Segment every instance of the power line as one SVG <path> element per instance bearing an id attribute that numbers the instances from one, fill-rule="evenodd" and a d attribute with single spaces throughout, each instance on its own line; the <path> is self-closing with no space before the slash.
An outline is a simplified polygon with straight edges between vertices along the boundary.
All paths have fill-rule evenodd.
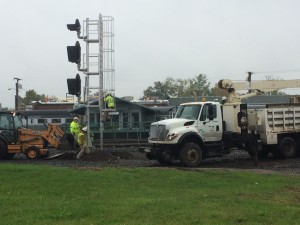
<path id="1" fill-rule="evenodd" d="M 296 69 L 292 70 L 286 70 L 272 71 L 266 71 L 252 72 L 255 74 L 270 73 L 289 73 L 300 72 L 300 69 Z"/>

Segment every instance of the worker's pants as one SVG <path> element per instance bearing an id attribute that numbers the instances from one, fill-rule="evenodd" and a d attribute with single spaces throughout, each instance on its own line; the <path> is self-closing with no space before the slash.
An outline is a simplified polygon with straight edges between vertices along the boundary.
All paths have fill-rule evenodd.
<path id="1" fill-rule="evenodd" d="M 81 157 L 85 154 L 89 154 L 90 152 L 90 151 L 87 145 L 80 145 L 80 151 L 77 156 L 76 158 L 78 159 L 83 158 Z"/>
<path id="2" fill-rule="evenodd" d="M 78 140 L 78 134 L 73 133 L 74 140 L 77 142 Z"/>

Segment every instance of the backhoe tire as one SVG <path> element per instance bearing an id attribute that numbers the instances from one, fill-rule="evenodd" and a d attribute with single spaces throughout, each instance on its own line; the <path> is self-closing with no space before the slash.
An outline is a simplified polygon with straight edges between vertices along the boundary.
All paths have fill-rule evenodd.
<path id="1" fill-rule="evenodd" d="M 7 145 L 4 141 L 0 139 L 0 159 L 5 159 L 5 158 L 7 155 Z"/>
<path id="2" fill-rule="evenodd" d="M 187 166 L 190 167 L 195 167 L 199 165 L 201 163 L 202 159 L 202 151 L 201 147 L 197 144 L 192 142 L 188 142 L 187 144 L 186 142 L 180 150 L 179 155 L 180 160 Z"/>
<path id="3" fill-rule="evenodd" d="M 32 146 L 28 148 L 27 148 L 25 152 L 26 156 L 26 158 L 31 160 L 36 159 L 38 159 L 40 156 L 40 149 L 38 147 Z"/>
<path id="4" fill-rule="evenodd" d="M 287 158 L 291 158 L 295 156 L 297 152 L 297 144 L 295 140 L 293 138 L 289 137 L 286 137 L 282 138 L 279 144 L 278 149 L 280 158 L 287 159 Z"/>

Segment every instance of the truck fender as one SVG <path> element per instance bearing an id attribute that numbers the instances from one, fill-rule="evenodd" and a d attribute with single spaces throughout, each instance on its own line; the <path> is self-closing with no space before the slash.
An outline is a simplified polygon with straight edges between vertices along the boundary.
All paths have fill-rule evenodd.
<path id="1" fill-rule="evenodd" d="M 187 141 L 196 143 L 200 145 L 201 147 L 203 144 L 203 140 L 202 138 L 198 133 L 194 132 L 188 132 L 184 134 L 179 138 L 178 143 L 178 144 L 182 144 Z"/>

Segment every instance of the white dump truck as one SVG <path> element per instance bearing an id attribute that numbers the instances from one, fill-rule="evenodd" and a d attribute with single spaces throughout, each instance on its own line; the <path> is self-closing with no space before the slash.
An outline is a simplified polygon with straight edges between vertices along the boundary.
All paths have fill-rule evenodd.
<path id="1" fill-rule="evenodd" d="M 159 163 L 166 164 L 178 159 L 183 162 L 186 166 L 194 167 L 199 165 L 203 159 L 210 157 L 219 156 L 230 153 L 231 148 L 247 150 L 250 155 L 261 156 L 267 156 L 270 152 L 277 156 L 284 158 L 288 158 L 293 156 L 299 152 L 300 128 L 300 104 L 267 105 L 259 108 L 255 107 L 251 108 L 246 104 L 241 104 L 241 99 L 250 97 L 256 95 L 262 91 L 270 91 L 292 87 L 300 87 L 300 80 L 286 81 L 261 81 L 257 83 L 253 82 L 247 85 L 243 82 L 234 83 L 229 80 L 220 80 L 219 87 L 227 90 L 229 94 L 226 103 L 222 104 L 218 102 L 205 102 L 207 101 L 185 103 L 180 105 L 174 118 L 151 123 L 150 134 L 148 140 L 151 145 L 151 148 L 143 148 L 142 151 L 145 152 L 148 159 L 156 159 Z M 237 94 L 235 90 L 245 90 L 249 90 L 249 94 L 241 95 Z"/>

